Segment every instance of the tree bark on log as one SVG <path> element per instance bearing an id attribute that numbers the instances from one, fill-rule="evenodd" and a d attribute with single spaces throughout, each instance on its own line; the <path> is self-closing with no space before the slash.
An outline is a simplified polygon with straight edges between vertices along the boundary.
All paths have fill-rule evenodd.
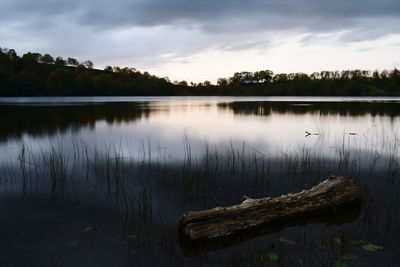
<path id="1" fill-rule="evenodd" d="M 247 199 L 240 204 L 223 208 L 219 207 L 203 211 L 190 212 L 184 213 L 179 222 L 179 229 L 181 245 L 184 251 L 191 247 L 196 251 L 199 248 L 206 248 L 208 243 L 214 247 L 221 247 L 248 239 L 260 234 L 277 231 L 285 227 L 290 226 L 308 223 L 328 222 L 332 219 L 336 219 L 339 223 L 348 221 L 347 211 L 356 209 L 350 217 L 353 221 L 358 215 L 360 210 L 363 194 L 351 177 L 342 177 L 330 176 L 329 178 L 308 190 L 293 194 L 289 194 L 274 198 L 251 199 Z M 193 254 L 193 252 L 185 253 L 187 254 Z"/>

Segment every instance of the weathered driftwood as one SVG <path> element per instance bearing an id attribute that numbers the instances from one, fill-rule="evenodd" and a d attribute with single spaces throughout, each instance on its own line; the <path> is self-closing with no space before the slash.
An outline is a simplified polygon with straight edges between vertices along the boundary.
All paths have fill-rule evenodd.
<path id="1" fill-rule="evenodd" d="M 184 252 L 191 249 L 211 250 L 206 246 L 212 244 L 212 249 L 243 241 L 258 235 L 276 231 L 288 226 L 310 223 L 328 222 L 342 223 L 353 220 L 358 216 L 362 199 L 362 193 L 351 177 L 331 177 L 308 190 L 293 194 L 289 194 L 274 198 L 248 199 L 237 205 L 223 208 L 219 207 L 204 211 L 188 212 L 183 215 L 179 223 L 180 239 Z M 197 253 L 192 251 L 187 254 Z"/>

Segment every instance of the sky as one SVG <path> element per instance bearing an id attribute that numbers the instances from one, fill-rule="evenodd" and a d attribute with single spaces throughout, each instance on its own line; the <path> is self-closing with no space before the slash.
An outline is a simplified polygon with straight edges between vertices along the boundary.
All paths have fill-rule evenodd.
<path id="1" fill-rule="evenodd" d="M 49 53 L 54 56 L 73 57 L 81 61 L 92 60 L 95 68 L 103 68 L 107 65 L 125 67 L 131 67 L 173 80 L 184 80 L 196 82 L 208 80 L 214 82 L 220 77 L 228 77 L 239 71 L 253 71 L 269 69 L 276 73 L 309 72 L 326 70 L 360 69 L 373 70 L 400 68 L 400 0 L 338 0 L 334 1 L 306 0 L 116 0 L 1 0 L 0 17 L 0 47 L 14 48 L 20 55 L 27 52 Z"/>

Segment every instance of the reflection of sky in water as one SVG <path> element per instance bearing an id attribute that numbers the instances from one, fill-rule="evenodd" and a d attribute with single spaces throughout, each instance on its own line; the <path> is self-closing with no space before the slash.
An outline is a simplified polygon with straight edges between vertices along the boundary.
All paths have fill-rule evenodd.
<path id="1" fill-rule="evenodd" d="M 76 185 L 79 205 L 84 207 L 86 196 L 90 199 L 90 208 L 97 207 L 100 211 L 99 220 L 104 225 L 105 200 L 102 190 L 107 190 L 104 182 L 92 196 L 95 186 L 86 176 L 85 158 L 79 158 L 75 166 L 72 154 L 73 146 L 82 142 L 88 146 L 89 153 L 93 153 L 94 147 L 104 150 L 110 143 L 126 155 L 140 160 L 144 157 L 142 149 L 151 147 L 153 160 L 157 159 L 157 151 L 167 151 L 166 160 L 181 160 L 184 154 L 184 136 L 187 135 L 192 146 L 192 153 L 198 155 L 205 151 L 204 145 L 207 140 L 212 147 L 223 148 L 220 152 L 224 156 L 231 143 L 240 151 L 244 141 L 250 151 L 256 150 L 266 154 L 281 154 L 301 151 L 305 147 L 329 156 L 337 156 L 343 140 L 353 148 L 381 152 L 389 149 L 400 126 L 400 110 L 395 103 L 376 104 L 351 102 L 340 104 L 339 99 L 320 105 L 316 102 L 308 102 L 303 98 L 275 98 L 270 102 L 265 98 L 184 98 L 137 98 L 135 103 L 124 103 L 131 98 L 112 98 L 119 102 L 113 105 L 101 103 L 107 99 L 95 98 L 97 105 L 63 103 L 60 107 L 56 102 L 49 106 L 43 104 L 0 105 L 3 122 L 0 126 L 0 161 L 16 162 L 20 142 L 24 143 L 35 153 L 48 152 L 50 143 L 56 146 L 61 143 L 64 152 L 67 156 L 68 178 L 77 183 L 66 187 L 68 192 Z M 311 249 L 314 254 L 315 240 L 325 240 L 330 245 L 333 233 L 356 240 L 368 240 L 383 247 L 383 251 L 369 255 L 361 253 L 350 246 L 354 253 L 360 256 L 359 266 L 372 259 L 378 262 L 397 262 L 394 256 L 398 248 L 398 196 L 399 178 L 386 172 L 390 169 L 375 167 L 375 172 L 370 172 L 371 158 L 362 164 L 363 172 L 359 174 L 339 165 L 322 162 L 304 176 L 302 171 L 308 167 L 295 169 L 289 164 L 280 169 L 281 158 L 272 158 L 271 162 L 273 171 L 265 176 L 265 170 L 260 165 L 253 165 L 252 157 L 247 163 L 249 168 L 237 166 L 236 174 L 231 173 L 231 167 L 222 160 L 218 164 L 223 165 L 218 172 L 203 173 L 203 163 L 199 157 L 200 179 L 194 185 L 185 183 L 185 173 L 181 165 L 169 164 L 166 172 L 160 178 L 157 168 L 142 168 L 140 164 L 126 165 L 123 171 L 129 194 L 139 195 L 145 189 L 151 191 L 154 220 L 151 225 L 156 240 L 162 240 L 166 229 L 176 229 L 176 224 L 182 212 L 235 204 L 242 200 L 243 194 L 250 197 L 275 196 L 308 188 L 332 173 L 339 175 L 355 175 L 371 201 L 366 201 L 360 219 L 343 226 L 333 227 L 320 224 L 288 228 L 274 235 L 247 242 L 215 253 L 212 257 L 223 255 L 234 250 L 252 251 L 285 237 L 291 240 L 307 234 L 310 246 L 299 242 L 294 253 L 289 251 L 293 257 L 302 256 Z M 46 167 L 40 174 L 39 192 L 43 195 L 49 192 L 50 175 Z M 167 250 L 157 241 L 157 245 L 148 246 L 133 257 L 145 258 L 156 250 L 163 254 Z M 27 209 L 35 213 L 36 204 L 20 208 L 19 204 L 10 208 L 22 212 L 21 217 L 31 218 L 24 213 Z M 97 173 L 94 160 L 90 168 L 95 182 L 102 181 L 106 174 Z M 78 234 L 87 225 L 94 225 L 96 232 L 100 229 L 93 222 L 77 225 L 75 218 L 73 223 L 79 227 Z M 39 217 L 47 216 L 49 207 L 46 199 L 44 207 L 45 213 L 41 212 Z M 19 190 L 18 186 L 5 187 L 3 198 L 8 191 Z M 18 234 L 24 220 L 15 220 Z M 200 194 L 193 199 L 185 194 L 192 191 Z M 113 173 L 115 165 L 111 164 L 111 177 L 115 177 L 121 173 Z M 72 100 L 89 102 L 88 98 L 68 98 Z M 305 131 L 321 134 L 305 137 Z M 378 164 L 386 164 L 387 158 L 383 156 Z M 176 232 L 172 231 L 172 240 L 176 240 Z M 181 260 L 181 256 L 172 253 L 173 257 Z M 103 168 L 104 160 L 97 163 Z M 318 99 L 332 101 L 332 98 Z M 23 181 L 15 175 L 16 181 Z M 32 240 L 27 240 L 29 248 Z M 214 167 L 216 162 L 209 164 Z M 62 212 L 67 214 L 63 207 Z M 160 256 L 161 261 L 166 259 Z"/>
<path id="2" fill-rule="evenodd" d="M 122 110 L 122 120 L 113 120 L 114 113 L 108 114 L 107 104 L 100 111 L 104 116 L 89 118 L 95 122 L 93 127 L 87 123 L 78 127 L 70 127 L 55 134 L 46 134 L 45 130 L 40 134 L 31 135 L 22 122 L 18 128 L 22 136 L 10 136 L 0 143 L 1 161 L 15 159 L 18 149 L 18 143 L 23 142 L 34 151 L 46 150 L 50 143 L 56 144 L 61 143 L 65 152 L 72 151 L 72 140 L 85 142 L 90 146 L 94 144 L 101 145 L 113 144 L 126 155 L 143 156 L 143 145 L 146 150 L 150 147 L 155 157 L 159 148 L 166 149 L 170 159 L 182 159 L 184 150 L 184 136 L 187 136 L 192 146 L 192 153 L 198 154 L 204 151 L 204 144 L 207 140 L 213 146 L 226 148 L 231 143 L 240 148 L 243 143 L 266 154 L 274 154 L 303 147 L 308 147 L 327 154 L 339 148 L 344 140 L 346 145 L 350 144 L 350 148 L 386 151 L 387 139 L 393 139 L 399 128 L 399 114 L 371 115 L 368 110 L 357 116 L 335 112 L 332 106 L 332 112 L 322 113 L 318 109 L 308 110 L 313 104 L 296 103 L 310 100 L 303 98 L 188 98 L 166 98 L 112 98 L 112 101 L 123 102 L 135 101 L 140 102 L 138 119 L 125 118 Z M 295 101 L 291 108 L 302 108 L 301 112 L 293 112 L 289 106 L 283 111 L 273 107 L 265 115 L 261 104 L 271 101 Z M 362 98 L 310 98 L 314 101 L 355 101 L 366 100 Z M 106 102 L 107 98 L 67 98 L 63 103 L 77 99 L 82 102 Z M 244 102 L 243 106 L 220 107 L 220 103 L 239 103 Z M 320 134 L 305 137 L 305 131 Z M 8 103 L 24 101 L 20 99 L 8 99 Z M 38 99 L 45 103 L 52 100 L 48 98 Z M 141 114 L 140 109 L 146 108 L 146 114 Z M 383 102 L 391 99 L 374 99 Z M 36 101 L 30 99 L 30 105 Z M 350 135 L 345 133 L 356 133 L 356 135 Z M 396 97 L 392 101 L 400 101 Z M 374 100 L 368 97 L 368 101 Z M 7 102 L 4 98 L 1 102 Z"/>

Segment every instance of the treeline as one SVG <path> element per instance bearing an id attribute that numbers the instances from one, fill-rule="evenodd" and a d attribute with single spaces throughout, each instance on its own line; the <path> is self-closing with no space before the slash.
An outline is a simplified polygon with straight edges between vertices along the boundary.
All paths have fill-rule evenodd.
<path id="1" fill-rule="evenodd" d="M 142 73 L 133 68 L 108 67 L 103 70 L 99 70 L 93 69 L 93 63 L 89 60 L 81 62 L 73 58 L 69 58 L 65 59 L 61 57 L 55 58 L 48 54 L 42 55 L 38 53 L 27 53 L 19 57 L 14 49 L 10 49 L 0 48 L 0 96 L 89 96 L 102 95 L 106 96 L 119 95 L 173 95 L 175 86 L 165 79 L 156 77 L 146 72 Z"/>
<path id="2" fill-rule="evenodd" d="M 304 73 L 276 74 L 269 70 L 253 72 L 238 72 L 229 78 L 219 78 L 216 86 L 211 85 L 209 81 L 197 84 L 192 84 L 193 88 L 188 89 L 187 94 L 194 93 L 207 95 L 211 94 L 220 95 L 239 95 L 280 96 L 400 96 L 400 72 L 397 68 L 390 71 L 386 70 L 373 72 L 361 70 L 329 71 L 315 72 L 309 75 Z"/>
<path id="3" fill-rule="evenodd" d="M 93 63 L 89 60 L 81 62 L 73 58 L 54 57 L 48 54 L 27 53 L 19 57 L 14 49 L 0 48 L 0 96 L 59 96 L 102 95 L 106 96 L 117 95 L 137 96 L 150 95 L 170 96 L 177 95 L 189 95 L 266 96 L 400 96 L 400 73 L 398 69 L 371 72 L 362 70 L 330 71 L 315 72 L 309 75 L 304 73 L 276 74 L 269 70 L 253 72 L 237 72 L 231 77 L 218 79 L 216 86 L 207 81 L 197 84 L 184 81 L 170 82 L 168 78 L 160 78 L 145 72 L 141 72 L 133 68 L 124 68 L 107 66 L 104 70 L 93 69 Z"/>

